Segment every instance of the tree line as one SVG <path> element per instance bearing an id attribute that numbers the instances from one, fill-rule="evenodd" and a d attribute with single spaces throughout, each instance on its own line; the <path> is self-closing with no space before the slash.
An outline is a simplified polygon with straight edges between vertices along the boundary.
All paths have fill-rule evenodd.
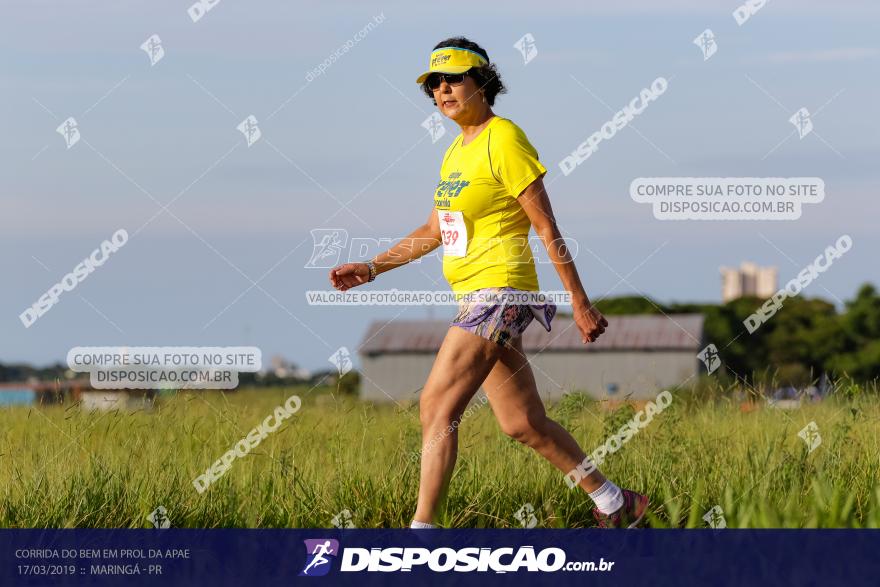
<path id="1" fill-rule="evenodd" d="M 853 299 L 845 301 L 843 309 L 839 312 L 834 304 L 820 298 L 795 297 L 786 299 L 780 309 L 750 335 L 743 322 L 766 301 L 756 297 L 742 297 L 723 304 L 675 303 L 664 304 L 642 296 L 617 297 L 599 300 L 595 305 L 604 315 L 701 313 L 704 317 L 704 343 L 714 343 L 726 368 L 751 381 L 772 375 L 781 383 L 797 386 L 807 385 L 824 374 L 833 379 L 846 378 L 861 382 L 876 381 L 880 376 L 880 296 L 872 284 L 867 283 L 861 286 Z"/>

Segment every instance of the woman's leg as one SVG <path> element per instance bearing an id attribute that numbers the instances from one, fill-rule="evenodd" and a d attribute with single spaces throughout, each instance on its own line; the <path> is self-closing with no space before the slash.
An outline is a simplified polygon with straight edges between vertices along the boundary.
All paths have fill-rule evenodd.
<path id="1" fill-rule="evenodd" d="M 522 341 L 520 337 L 514 340 L 514 349 L 506 348 L 502 350 L 498 359 L 483 385 L 494 413 L 503 432 L 535 450 L 565 474 L 583 462 L 586 455 L 568 431 L 547 416 L 538 392 L 532 370 L 522 348 Z M 579 485 L 588 492 L 594 492 L 607 481 L 599 470 L 595 469 L 592 473 L 581 480 Z"/>
<path id="2" fill-rule="evenodd" d="M 437 507 L 447 488 L 457 457 L 458 423 L 470 400 L 479 388 L 497 360 L 502 349 L 497 344 L 477 335 L 457 327 L 451 327 L 442 344 L 421 394 L 419 409 L 423 435 L 419 495 L 415 521 L 432 524 Z"/>

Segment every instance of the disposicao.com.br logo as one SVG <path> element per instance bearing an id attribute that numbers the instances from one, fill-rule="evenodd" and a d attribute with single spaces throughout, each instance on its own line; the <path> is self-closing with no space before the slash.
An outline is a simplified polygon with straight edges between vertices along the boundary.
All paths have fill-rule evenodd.
<path id="1" fill-rule="evenodd" d="M 327 574 L 331 567 L 331 557 L 335 558 L 339 551 L 339 544 L 337 540 L 331 539 L 308 539 L 304 541 L 307 554 L 307 559 L 304 567 L 299 576 L 322 576 Z"/>
<path id="2" fill-rule="evenodd" d="M 519 571 L 538 572 L 575 571 L 611 571 L 615 563 L 601 558 L 597 561 L 566 561 L 566 553 L 562 548 L 551 547 L 536 551 L 533 546 L 489 548 L 485 547 L 470 547 L 460 548 L 442 547 L 431 549 L 420 547 L 403 547 L 369 548 L 351 547 L 343 549 L 339 572 L 411 572 L 414 567 L 426 566 L 428 570 L 435 572 L 494 572 L 499 574 Z M 331 568 L 331 558 L 340 554 L 338 541 L 324 538 L 305 540 L 307 559 L 300 576 L 325 576 Z"/>

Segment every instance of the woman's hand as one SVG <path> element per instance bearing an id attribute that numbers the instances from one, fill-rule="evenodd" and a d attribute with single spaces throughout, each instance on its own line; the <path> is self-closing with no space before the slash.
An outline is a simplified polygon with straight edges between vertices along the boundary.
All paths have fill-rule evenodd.
<path id="1" fill-rule="evenodd" d="M 597 309 L 588 301 L 573 302 L 573 312 L 575 322 L 581 333 L 583 343 L 594 342 L 603 333 L 608 325 L 607 321 Z"/>
<path id="2" fill-rule="evenodd" d="M 556 222 L 547 192 L 540 176 L 522 191 L 517 200 L 527 215 L 536 233 L 542 240 L 566 290 L 573 295 L 572 303 L 574 319 L 580 331 L 583 343 L 594 342 L 605 330 L 608 325 L 607 321 L 598 310 L 594 308 L 585 293 L 567 245 Z"/>
<path id="3" fill-rule="evenodd" d="M 332 268 L 328 276 L 333 287 L 340 291 L 344 291 L 365 283 L 369 282 L 369 266 L 365 263 L 348 263 Z"/>

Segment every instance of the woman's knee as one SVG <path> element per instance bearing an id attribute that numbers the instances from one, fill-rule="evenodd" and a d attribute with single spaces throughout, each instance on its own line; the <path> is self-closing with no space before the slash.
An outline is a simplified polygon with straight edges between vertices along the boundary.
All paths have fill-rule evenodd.
<path id="1" fill-rule="evenodd" d="M 547 421 L 546 415 L 543 411 L 526 412 L 505 420 L 501 424 L 502 431 L 510 437 L 524 444 L 532 444 L 541 439 L 545 432 L 545 425 Z"/>
<path id="2" fill-rule="evenodd" d="M 455 427 L 461 417 L 459 411 L 452 407 L 444 405 L 438 402 L 420 402 L 419 411 L 419 416 L 421 425 L 424 430 L 439 428 Z"/>

